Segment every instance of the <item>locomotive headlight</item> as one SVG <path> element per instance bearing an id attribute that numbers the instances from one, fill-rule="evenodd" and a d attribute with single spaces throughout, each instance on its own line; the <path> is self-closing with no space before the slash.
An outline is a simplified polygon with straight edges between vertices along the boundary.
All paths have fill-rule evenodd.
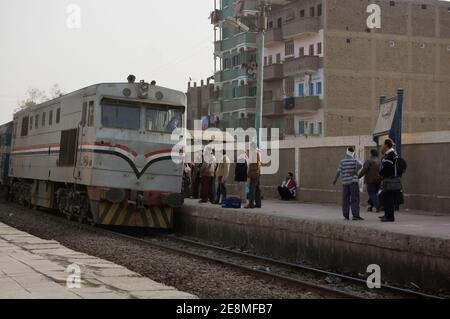
<path id="1" fill-rule="evenodd" d="M 107 200 L 112 203 L 120 203 L 124 201 L 125 199 L 125 193 L 123 190 L 119 189 L 108 189 L 110 190 L 106 191 L 105 196 L 106 200 Z"/>
<path id="2" fill-rule="evenodd" d="M 142 98 L 148 98 L 149 88 L 150 87 L 149 84 L 142 80 L 139 84 L 139 97 Z"/>

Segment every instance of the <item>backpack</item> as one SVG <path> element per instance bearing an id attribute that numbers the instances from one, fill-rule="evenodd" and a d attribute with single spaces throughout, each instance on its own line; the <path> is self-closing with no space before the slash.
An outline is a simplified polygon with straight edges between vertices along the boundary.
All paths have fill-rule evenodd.
<path id="1" fill-rule="evenodd" d="M 403 158 L 399 157 L 396 162 L 397 169 L 397 173 L 400 177 L 401 176 L 406 172 L 408 166 L 406 160 Z"/>
<path id="2" fill-rule="evenodd" d="M 226 198 L 223 203 L 222 208 L 233 208 L 237 209 L 241 208 L 242 202 L 240 198 L 234 197 L 228 197 L 230 198 Z"/>

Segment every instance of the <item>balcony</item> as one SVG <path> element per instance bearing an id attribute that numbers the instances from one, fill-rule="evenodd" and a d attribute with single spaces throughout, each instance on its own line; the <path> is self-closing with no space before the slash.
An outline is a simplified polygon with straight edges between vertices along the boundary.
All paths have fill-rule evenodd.
<path id="1" fill-rule="evenodd" d="M 247 77 L 247 69 L 243 68 L 238 67 L 240 68 L 235 68 L 222 71 L 216 73 L 215 80 L 218 83 L 223 82 L 232 81 L 240 77 Z"/>
<path id="2" fill-rule="evenodd" d="M 305 17 L 303 18 L 299 18 L 287 23 L 283 27 L 283 38 L 289 39 L 301 36 L 305 34 L 313 33 L 317 33 L 322 27 L 322 21 L 321 17 Z"/>
<path id="3" fill-rule="evenodd" d="M 241 47 L 245 49 L 248 48 L 256 48 L 256 41 L 257 33 L 251 32 L 244 32 L 246 33 L 241 33 L 221 41 L 215 41 L 215 50 L 216 54 L 236 48 L 240 48 Z"/>
<path id="4" fill-rule="evenodd" d="M 283 32 L 282 28 L 270 28 L 272 29 L 268 29 L 265 34 L 265 45 L 270 45 L 283 42 Z"/>
<path id="5" fill-rule="evenodd" d="M 217 114 L 221 113 L 221 102 L 219 101 L 215 101 L 210 104 L 210 110 L 211 114 Z"/>
<path id="6" fill-rule="evenodd" d="M 283 113 L 283 101 L 264 101 L 263 106 L 263 115 L 266 116 L 271 116 L 282 115 Z"/>
<path id="7" fill-rule="evenodd" d="M 219 54 L 222 50 L 221 51 L 222 46 L 222 42 L 220 41 L 215 41 L 214 44 L 214 49 L 216 54 Z"/>
<path id="8" fill-rule="evenodd" d="M 289 77 L 287 76 L 292 76 L 304 73 L 304 74 L 308 74 L 317 72 L 321 68 L 323 67 L 323 58 L 316 56 L 304 56 L 300 57 L 290 60 L 286 60 L 283 65 L 284 67 L 284 76 Z"/>
<path id="9" fill-rule="evenodd" d="M 254 97 L 240 97 L 242 98 L 237 98 L 230 100 L 226 100 L 222 102 L 222 111 L 225 112 L 231 112 L 244 109 L 253 109 L 253 111 L 256 107 L 256 98 Z"/>
<path id="10" fill-rule="evenodd" d="M 308 96 L 306 97 L 295 97 L 294 99 L 294 103 L 292 107 L 284 107 L 284 114 L 303 113 L 308 113 L 315 112 L 319 110 L 321 106 L 321 102 L 319 97 L 317 96 Z"/>
<path id="11" fill-rule="evenodd" d="M 273 80 L 282 79 L 283 77 L 283 64 L 272 64 L 264 67 L 264 81 L 269 81 Z"/>

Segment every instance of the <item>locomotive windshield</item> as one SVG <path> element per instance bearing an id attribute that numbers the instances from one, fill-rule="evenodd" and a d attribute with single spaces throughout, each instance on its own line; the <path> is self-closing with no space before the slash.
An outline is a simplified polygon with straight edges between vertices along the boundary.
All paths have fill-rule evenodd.
<path id="1" fill-rule="evenodd" d="M 131 106 L 125 105 L 104 103 L 102 106 L 102 123 L 105 127 L 126 129 L 135 130 L 140 130 L 140 107 Z"/>
<path id="2" fill-rule="evenodd" d="M 112 99 L 103 99 L 101 104 L 102 106 L 102 125 L 109 128 L 113 128 L 135 130 L 141 130 L 141 114 L 145 120 L 145 130 L 150 131 L 164 133 L 172 133 L 175 129 L 183 127 L 183 120 L 184 108 L 180 106 L 173 106 L 160 104 L 146 103 L 131 101 L 123 101 Z"/>
<path id="3" fill-rule="evenodd" d="M 182 119 L 183 111 L 178 109 L 173 109 L 161 107 L 147 107 L 146 110 L 146 129 L 150 131 L 162 132 L 167 133 L 172 133 L 176 129 L 182 127 Z"/>

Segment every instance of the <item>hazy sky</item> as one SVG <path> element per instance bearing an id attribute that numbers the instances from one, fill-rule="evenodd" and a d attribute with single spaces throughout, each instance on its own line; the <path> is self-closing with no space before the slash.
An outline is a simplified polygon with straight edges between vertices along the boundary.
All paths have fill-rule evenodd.
<path id="1" fill-rule="evenodd" d="M 147 0 L 0 0 L 0 124 L 10 120 L 19 100 L 23 99 L 28 88 L 50 89 L 57 82 L 66 93 L 95 83 L 125 81 L 129 73 L 136 74 L 137 79 L 155 80 L 162 85 L 185 91 L 189 78 L 199 81 L 213 74 L 213 32 L 208 17 L 213 8 L 213 0 L 167 0 L 161 1 Z M 81 25 L 79 29 L 69 28 L 67 22 L 69 16 L 70 27 L 76 26 L 76 12 L 67 13 L 69 4 L 76 4 L 80 8 Z"/>

